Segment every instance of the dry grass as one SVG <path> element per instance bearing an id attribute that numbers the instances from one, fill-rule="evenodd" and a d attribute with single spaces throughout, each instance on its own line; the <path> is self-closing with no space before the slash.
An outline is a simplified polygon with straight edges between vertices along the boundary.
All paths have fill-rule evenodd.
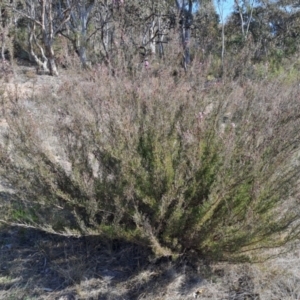
<path id="1" fill-rule="evenodd" d="M 98 237 L 93 237 L 77 239 L 60 237 L 33 230 L 26 230 L 14 227 L 2 227 L 0 233 L 0 299 L 32 299 L 48 300 L 53 299 L 104 299 L 119 300 L 123 299 L 168 300 L 194 299 L 194 292 L 200 291 L 199 299 L 226 299 L 230 300 L 253 299 L 295 300 L 299 298 L 299 250 L 266 262 L 252 265 L 248 264 L 233 265 L 224 263 L 212 264 L 205 264 L 198 259 L 178 259 L 175 263 L 167 259 L 155 260 L 149 260 L 149 251 L 136 245 L 104 240 Z"/>

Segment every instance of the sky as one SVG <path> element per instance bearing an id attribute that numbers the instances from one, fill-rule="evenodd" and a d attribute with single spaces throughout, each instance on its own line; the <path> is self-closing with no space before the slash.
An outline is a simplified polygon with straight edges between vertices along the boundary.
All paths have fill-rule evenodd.
<path id="1" fill-rule="evenodd" d="M 220 23 L 224 23 L 222 22 L 226 21 L 227 17 L 232 13 L 234 5 L 234 1 L 233 0 L 229 0 L 223 1 L 224 0 L 218 1 L 219 0 L 214 0 L 214 4 L 217 12 L 220 16 Z M 223 14 L 223 18 L 222 16 Z"/>
<path id="2" fill-rule="evenodd" d="M 216 9 L 216 11 L 220 16 L 220 23 L 226 22 L 227 17 L 232 13 L 234 5 L 234 0 L 212 0 L 214 1 L 214 5 Z M 196 12 L 198 8 L 198 6 L 196 4 L 194 8 Z"/>
<path id="3" fill-rule="evenodd" d="M 234 4 L 234 0 L 213 0 L 216 11 L 220 16 L 220 23 L 226 22 L 227 17 L 233 12 Z M 195 13 L 197 11 L 199 6 L 196 4 L 195 4 L 193 9 Z"/>

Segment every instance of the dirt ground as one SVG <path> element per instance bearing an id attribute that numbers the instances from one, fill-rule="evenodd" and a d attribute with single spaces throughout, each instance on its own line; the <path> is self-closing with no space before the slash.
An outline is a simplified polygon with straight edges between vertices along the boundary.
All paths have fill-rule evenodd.
<path id="1" fill-rule="evenodd" d="M 300 255 L 299 248 L 289 255 L 265 263 L 253 265 L 246 264 L 232 265 L 224 263 L 210 264 L 197 257 L 181 257 L 174 261 L 166 257 L 154 259 L 150 250 L 139 245 L 127 243 L 123 241 L 109 240 L 94 236 L 79 238 L 73 238 L 55 235 L 32 229 L 1 225 L 0 230 L 0 299 L 21 300 L 136 300 L 142 299 L 149 300 L 187 300 L 196 298 L 206 300 L 267 300 L 300 299 L 299 259 Z"/>
<path id="2" fill-rule="evenodd" d="M 193 293 L 205 286 L 207 282 L 203 276 L 210 271 L 208 266 L 202 265 L 200 270 L 200 264 L 196 266 L 186 261 L 179 259 L 176 263 L 167 258 L 163 258 L 159 260 L 151 260 L 151 252 L 141 246 L 117 241 L 110 241 L 104 240 L 99 237 L 71 238 L 47 234 L 36 230 L 16 227 L 2 226 L 0 233 L 0 299 L 90 299 L 189 299 L 193 299 Z"/>

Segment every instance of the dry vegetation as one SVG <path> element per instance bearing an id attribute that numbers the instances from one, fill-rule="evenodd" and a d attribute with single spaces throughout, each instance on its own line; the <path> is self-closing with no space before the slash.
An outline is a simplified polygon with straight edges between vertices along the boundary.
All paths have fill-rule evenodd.
<path id="1" fill-rule="evenodd" d="M 167 259 L 163 260 L 153 260 L 148 249 L 132 244 L 95 237 L 90 237 L 78 239 L 55 236 L 32 230 L 1 226 L 0 272 L 0 299 L 9 299 L 13 300 L 22 299 L 34 300 L 41 299 L 58 299 L 62 300 L 71 299 L 97 299 L 101 300 L 142 299 L 151 300 L 194 299 L 194 292 L 201 292 L 199 298 L 207 300 L 216 299 L 232 300 L 249 299 L 270 299 L 279 300 L 286 299 L 290 300 L 299 299 L 300 295 L 299 284 L 300 279 L 299 268 L 299 249 L 293 251 L 288 254 L 266 262 L 252 265 L 245 264 L 210 263 L 203 261 L 182 259 L 172 262 Z"/>
<path id="2" fill-rule="evenodd" d="M 1 198 L 0 209 L 2 222 L 0 243 L 0 299 L 191 299 L 198 290 L 200 299 L 300 299 L 299 251 L 296 246 L 299 235 L 299 94 L 298 78 L 291 72 L 251 80 L 244 77 L 234 80 L 207 80 L 209 67 L 195 63 L 187 74 L 180 74 L 171 68 L 157 66 L 153 69 L 137 68 L 133 75 L 116 72 L 113 77 L 106 67 L 80 72 L 69 70 L 62 77 L 37 76 L 28 69 L 19 77 L 20 68 L 15 70 L 15 78 L 2 86 L 1 95 Z"/>

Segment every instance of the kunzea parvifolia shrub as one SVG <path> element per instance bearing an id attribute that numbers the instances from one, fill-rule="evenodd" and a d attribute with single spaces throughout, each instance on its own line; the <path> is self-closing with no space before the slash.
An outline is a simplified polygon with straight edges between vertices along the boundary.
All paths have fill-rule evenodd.
<path id="1" fill-rule="evenodd" d="M 5 204 L 6 215 L 2 215 L 2 221 L 27 226 L 32 226 L 60 234 L 75 235 L 100 234 L 111 238 L 118 238 L 145 243 L 151 246 L 157 255 L 177 254 L 192 251 L 214 259 L 237 260 L 247 259 L 252 250 L 282 246 L 299 236 L 299 209 L 297 203 L 297 184 L 299 169 L 299 121 L 298 88 L 291 85 L 285 88 L 280 81 L 261 82 L 217 84 L 206 87 L 200 83 L 196 85 L 189 79 L 183 79 L 175 83 L 166 72 L 155 77 L 150 74 L 138 76 L 133 79 L 114 77 L 103 74 L 94 82 L 76 80 L 75 84 L 67 80 L 61 84 L 55 95 L 37 96 L 21 101 L 9 100 L 7 105 L 3 105 L 3 115 L 8 124 L 7 132 L 1 136 L 1 179 L 10 183 L 14 191 L 14 199 Z"/>

